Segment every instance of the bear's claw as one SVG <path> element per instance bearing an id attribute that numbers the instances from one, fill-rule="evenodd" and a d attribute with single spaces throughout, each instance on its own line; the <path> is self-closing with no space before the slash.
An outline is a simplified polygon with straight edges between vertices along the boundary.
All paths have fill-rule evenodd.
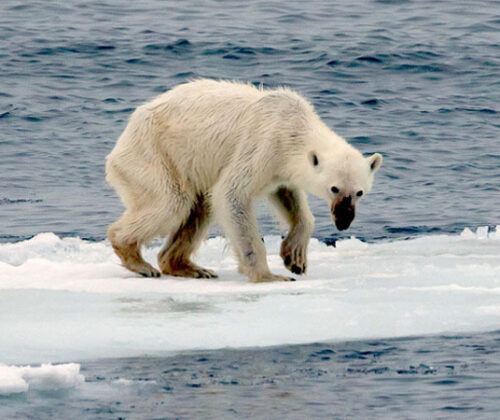
<path id="1" fill-rule="evenodd" d="M 214 278 L 218 278 L 218 275 L 214 272 L 211 270 L 200 268 L 194 272 L 193 277 L 198 278 L 207 278 L 205 279 Z"/>
<path id="2" fill-rule="evenodd" d="M 293 264 L 291 268 L 291 272 L 295 274 L 301 274 L 306 270 L 302 267 L 300 267 L 294 264 Z"/>
<path id="3" fill-rule="evenodd" d="M 139 274 L 144 277 L 148 278 L 150 277 L 157 278 L 161 276 L 161 273 L 157 270 L 148 264 L 141 267 L 136 268 L 138 274 Z"/>
<path id="4" fill-rule="evenodd" d="M 285 267 L 293 273 L 300 275 L 305 273 L 307 268 L 306 257 L 306 251 L 305 247 L 297 246 L 293 248 L 290 247 L 286 240 L 281 244 L 281 250 L 280 254 L 283 260 Z"/>

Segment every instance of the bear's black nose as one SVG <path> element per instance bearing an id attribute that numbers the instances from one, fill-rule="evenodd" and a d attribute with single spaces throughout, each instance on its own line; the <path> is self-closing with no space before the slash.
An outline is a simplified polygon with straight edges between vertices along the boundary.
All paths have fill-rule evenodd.
<path id="1" fill-rule="evenodd" d="M 336 216 L 335 224 L 338 230 L 340 231 L 348 229 L 354 218 L 354 212 L 350 214 L 345 216 L 337 215 Z"/>
<path id="2" fill-rule="evenodd" d="M 348 228 L 352 222 L 355 216 L 355 209 L 352 204 L 352 200 L 350 196 L 348 197 L 344 197 L 340 203 L 335 206 L 333 213 L 335 217 L 335 224 L 338 230 L 344 230 Z"/>
<path id="3" fill-rule="evenodd" d="M 348 197 L 344 197 L 341 203 L 341 205 L 343 205 L 350 206 L 350 205 L 352 201 L 352 197 L 350 196 L 346 196 Z"/>

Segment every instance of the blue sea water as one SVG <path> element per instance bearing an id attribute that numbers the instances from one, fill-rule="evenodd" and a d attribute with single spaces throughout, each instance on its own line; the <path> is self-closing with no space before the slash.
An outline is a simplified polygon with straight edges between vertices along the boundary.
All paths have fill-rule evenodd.
<path id="1" fill-rule="evenodd" d="M 440 233 L 457 233 L 464 228 L 500 224 L 500 5 L 495 1 L 368 0 L 364 1 L 171 1 L 145 0 L 140 2 L 91 0 L 35 1 L 2 0 L 0 8 L 0 242 L 16 242 L 43 232 L 103 241 L 107 225 L 119 217 L 123 207 L 115 193 L 104 181 L 104 158 L 114 145 L 133 108 L 175 85 L 199 77 L 235 79 L 269 87 L 287 85 L 307 96 L 327 124 L 366 154 L 380 151 L 385 157 L 371 194 L 364 198 L 352 228 L 344 234 L 334 231 L 326 204 L 311 196 L 311 205 L 316 218 L 315 236 L 327 242 L 351 235 L 370 241 Z M 223 384 L 196 397 L 215 406 L 212 418 L 249 415 L 256 409 L 260 417 L 279 417 L 281 403 L 290 410 L 288 418 L 301 418 L 299 400 L 312 393 L 312 414 L 342 417 L 376 417 L 384 407 L 396 407 L 389 417 L 454 417 L 460 410 L 490 417 L 499 407 L 490 399 L 498 395 L 498 337 L 473 336 L 462 340 L 486 350 L 450 345 L 448 338 L 416 339 L 404 345 L 436 355 L 395 360 L 388 356 L 380 366 L 343 365 L 338 355 L 316 365 L 307 364 L 314 347 L 286 347 L 266 351 L 248 349 L 248 353 L 211 353 L 209 357 L 224 358 L 245 364 L 244 377 L 233 375 L 231 364 L 217 364 L 218 381 L 238 381 L 231 392 Z M 113 392 L 90 396 L 72 408 L 88 418 L 141 418 L 130 406 L 140 407 L 146 418 L 191 418 L 201 415 L 193 397 L 197 387 L 184 386 L 182 381 L 198 383 L 197 369 L 205 370 L 205 362 L 190 356 L 176 356 L 189 363 L 178 385 L 158 379 L 157 367 L 169 372 L 180 359 L 96 361 L 83 367 L 98 381 L 100 375 L 120 376 L 119 370 L 131 369 L 133 377 L 157 379 L 154 391 L 133 388 L 128 411 L 116 409 Z M 273 219 L 264 211 L 259 212 L 263 235 L 279 233 Z M 25 406 L 19 418 L 38 418 L 33 404 Z M 39 418 L 56 418 L 60 398 L 53 407 L 42 412 Z M 169 414 L 159 415 L 159 400 L 175 406 Z M 460 405 L 447 400 L 465 392 L 471 399 Z M 364 350 L 387 345 L 381 342 L 351 344 Z M 269 383 L 252 375 L 271 369 Z M 275 364 L 272 354 L 296 354 Z M 453 375 L 458 366 L 469 366 L 459 375 Z M 358 410 L 347 408 L 355 402 L 363 407 Z M 260 403 L 272 410 L 259 412 Z"/>
<path id="2" fill-rule="evenodd" d="M 135 107 L 175 85 L 197 77 L 236 79 L 270 87 L 286 84 L 308 97 L 327 124 L 366 153 L 380 152 L 386 157 L 373 191 L 359 207 L 357 221 L 348 233 L 368 240 L 433 232 L 457 232 L 464 228 L 500 222 L 499 190 L 500 164 L 499 113 L 500 85 L 499 7 L 496 1 L 366 1 L 312 2 L 290 1 L 215 2 L 115 1 L 3 1 L 0 7 L 1 70 L 0 103 L 0 139 L 1 151 L 0 234 L 2 240 L 15 241 L 46 231 L 98 240 L 104 239 L 106 226 L 118 217 L 123 208 L 116 194 L 105 184 L 103 162 Z M 316 236 L 323 239 L 335 235 L 325 203 L 311 199 L 317 219 Z M 272 219 L 262 216 L 264 233 L 273 232 Z"/>
<path id="3" fill-rule="evenodd" d="M 316 419 L 320 418 L 351 419 L 415 419 L 498 418 L 500 379 L 499 345 L 500 333 L 489 334 L 411 338 L 331 344 L 314 344 L 253 350 L 198 351 L 164 358 L 139 358 L 117 359 L 86 363 L 82 371 L 86 376 L 86 383 L 81 389 L 49 394 L 37 393 L 10 398 L 8 406 L 0 410 L 8 419 L 40 419 L 71 418 L 77 412 L 80 417 L 95 419 L 222 419 L 226 418 L 245 419 Z"/>

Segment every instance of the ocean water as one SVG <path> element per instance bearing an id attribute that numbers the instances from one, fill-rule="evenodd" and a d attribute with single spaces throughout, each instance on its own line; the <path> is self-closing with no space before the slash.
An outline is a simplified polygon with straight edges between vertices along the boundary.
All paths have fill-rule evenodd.
<path id="1" fill-rule="evenodd" d="M 210 2 L 118 1 L 35 1 L 25 2 L 4 0 L 0 20 L 2 83 L 0 91 L 1 163 L 0 231 L 3 240 L 17 241 L 45 231 L 102 241 L 107 225 L 118 217 L 123 208 L 115 193 L 105 184 L 103 163 L 135 107 L 177 84 L 198 77 L 236 79 L 270 87 L 287 85 L 308 97 L 327 124 L 366 153 L 381 152 L 386 158 L 373 190 L 360 207 L 357 221 L 347 234 L 368 239 L 405 236 L 430 232 L 459 232 L 464 228 L 498 223 L 500 219 L 499 193 L 500 143 L 498 134 L 499 70 L 499 9 L 496 1 L 454 2 L 418 1 L 309 2 L 295 1 Z M 327 238 L 334 235 L 326 204 L 312 199 L 317 220 L 316 237 Z M 263 216 L 264 234 L 272 230 L 270 219 Z"/>
<path id="2" fill-rule="evenodd" d="M 0 412 L 12 419 L 41 418 L 71 418 L 76 412 L 85 418 L 100 419 L 138 418 L 157 419 L 196 418 L 209 419 L 232 418 L 284 418 L 289 419 L 322 418 L 418 419 L 497 418 L 500 405 L 497 397 L 500 384 L 500 364 L 498 360 L 499 332 L 479 335 L 444 335 L 433 337 L 347 342 L 339 344 L 314 344 L 251 350 L 196 351 L 163 358 L 148 357 L 106 360 L 106 364 L 90 362 L 81 370 L 87 381 L 77 389 L 49 393 L 40 391 L 10 399 L 8 407 L 0 408 Z"/>
<path id="3" fill-rule="evenodd" d="M 76 413 L 83 418 L 235 418 L 240 417 L 433 418 L 479 417 L 496 418 L 499 387 L 500 269 L 499 230 L 500 218 L 500 8 L 497 1 L 253 1 L 249 2 L 191 1 L 3 1 L 0 7 L 0 418 L 64 418 Z M 363 199 L 351 229 L 339 234 L 332 225 L 326 202 L 309 197 L 316 222 L 309 275 L 292 285 L 255 286 L 236 274 L 235 262 L 215 227 L 198 258 L 221 273 L 220 281 L 139 280 L 119 266 L 105 238 L 105 229 L 124 210 L 116 193 L 104 182 L 104 161 L 134 108 L 177 84 L 199 77 L 241 80 L 271 88 L 285 84 L 307 97 L 327 124 L 366 154 L 380 152 L 385 156 L 371 194 Z M 273 270 L 285 272 L 277 254 L 281 229 L 264 205 L 259 205 L 259 219 Z M 86 381 L 80 384 L 75 369 L 18 370 L 15 366 L 77 362 Z M 158 244 L 145 251 L 153 262 Z"/>

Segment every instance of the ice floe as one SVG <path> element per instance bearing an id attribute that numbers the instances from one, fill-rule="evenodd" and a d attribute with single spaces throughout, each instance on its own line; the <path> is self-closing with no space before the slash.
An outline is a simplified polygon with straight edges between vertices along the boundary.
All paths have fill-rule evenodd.
<path id="1" fill-rule="evenodd" d="M 206 240 L 195 258 L 198 264 L 215 270 L 221 277 L 211 280 L 169 278 L 149 279 L 138 277 L 121 267 L 108 242 L 87 242 L 77 238 L 60 238 L 50 233 L 41 234 L 28 241 L 0 245 L 0 363 L 12 364 L 75 361 L 92 358 L 141 355 L 183 350 L 262 346 L 322 341 L 492 330 L 500 328 L 500 229 L 492 230 L 485 227 L 473 232 L 467 229 L 460 235 L 421 236 L 414 239 L 365 243 L 354 238 L 337 242 L 337 247 L 332 247 L 314 239 L 310 243 L 308 273 L 292 283 L 253 284 L 237 273 L 237 265 L 224 239 L 219 237 Z M 287 274 L 278 253 L 281 238 L 273 236 L 265 238 L 270 268 L 277 273 Z M 146 259 L 154 263 L 159 248 L 159 243 L 145 250 Z M 23 389 L 23 382 L 12 379 L 13 388 Z"/>

